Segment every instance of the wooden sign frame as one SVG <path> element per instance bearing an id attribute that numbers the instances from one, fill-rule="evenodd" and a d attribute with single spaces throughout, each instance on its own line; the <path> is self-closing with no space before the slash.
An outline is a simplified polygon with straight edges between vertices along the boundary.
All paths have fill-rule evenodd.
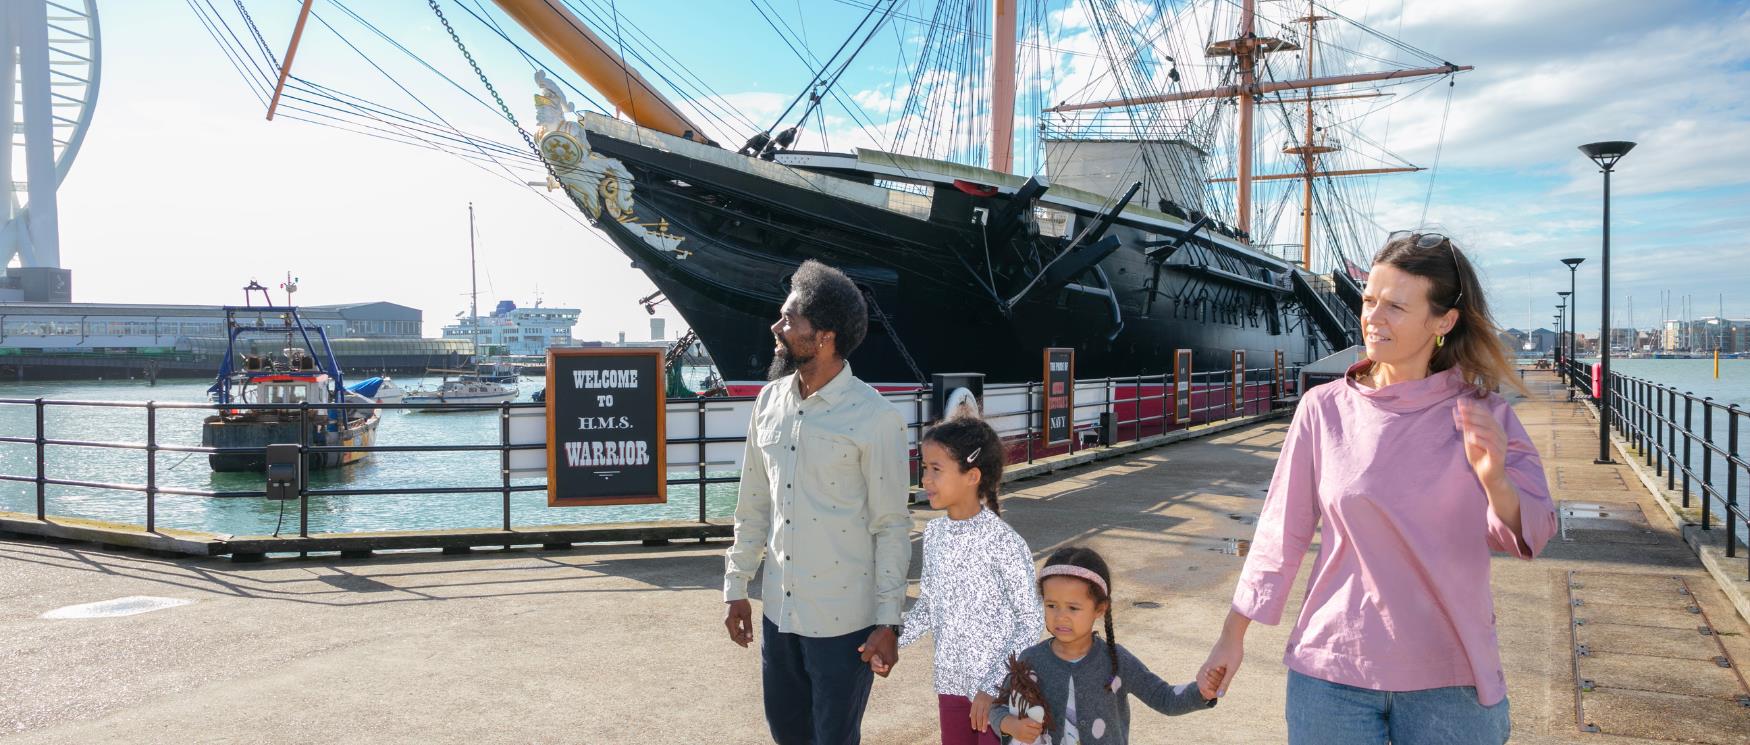
<path id="1" fill-rule="evenodd" d="M 1074 438 L 1075 384 L 1075 350 L 1071 348 L 1049 347 L 1043 351 L 1041 408 L 1042 412 L 1041 424 L 1044 443 L 1049 446 L 1072 442 Z M 1064 428 L 1065 436 L 1057 440 L 1052 439 L 1051 419 L 1054 408 L 1051 403 L 1053 375 L 1051 367 L 1054 354 L 1066 356 L 1068 365 L 1066 374 L 1060 376 L 1065 384 L 1064 396 L 1066 403 L 1061 409 L 1066 420 Z"/>
<path id="2" fill-rule="evenodd" d="M 665 503 L 667 499 L 666 427 L 667 390 L 665 376 L 665 350 L 660 348 L 589 347 L 548 349 L 546 383 L 548 507 L 561 507 Z M 641 488 L 626 492 L 596 496 L 576 496 L 561 493 L 560 460 L 566 455 L 557 430 L 561 409 L 569 408 L 570 396 L 601 395 L 592 391 L 607 389 L 591 389 L 586 393 L 558 386 L 563 360 L 585 357 L 594 360 L 623 360 L 636 362 L 638 371 L 654 369 L 648 380 L 638 382 L 636 389 L 653 389 L 655 405 L 652 436 L 647 451 L 650 463 L 637 466 L 654 468 L 654 490 Z M 629 410 L 625 416 L 649 416 L 652 412 L 634 412 Z"/>

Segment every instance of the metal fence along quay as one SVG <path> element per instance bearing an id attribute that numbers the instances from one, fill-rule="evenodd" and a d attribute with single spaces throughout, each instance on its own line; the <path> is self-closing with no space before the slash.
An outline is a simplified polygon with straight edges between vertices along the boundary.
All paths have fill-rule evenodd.
<path id="1" fill-rule="evenodd" d="M 1666 489 L 1680 494 L 1682 509 L 1699 509 L 1699 529 L 1713 531 L 1717 522 L 1724 522 L 1726 557 L 1737 558 L 1745 535 L 1750 535 L 1750 510 L 1741 498 L 1750 487 L 1750 466 L 1742 448 L 1742 433 L 1750 430 L 1750 411 L 1734 403 L 1726 404 L 1644 379 L 1611 372 L 1605 384 L 1613 402 L 1609 414 L 1611 427 L 1658 478 L 1664 479 Z M 1592 365 L 1570 360 L 1563 371 L 1570 387 L 1596 400 L 1600 391 L 1594 384 Z M 1750 579 L 1750 551 L 1746 551 L 1746 577 Z"/>
<path id="2" fill-rule="evenodd" d="M 221 490 L 166 484 L 161 476 L 160 458 L 181 453 L 185 459 L 207 454 L 260 454 L 263 447 L 213 447 L 172 443 L 162 434 L 162 419 L 174 412 L 186 418 L 225 410 L 290 409 L 286 404 L 230 404 L 0 398 L 0 410 L 20 406 L 31 412 L 35 431 L 0 434 L 0 446 L 29 451 L 25 467 L 0 474 L 0 481 L 33 489 L 36 521 L 79 517 L 52 513 L 50 488 L 104 492 L 103 498 L 138 499 L 140 524 L 148 535 L 160 532 L 158 498 L 168 495 L 222 499 L 266 499 L 266 480 L 250 482 L 260 488 Z M 1072 438 L 1068 443 L 1046 444 L 1042 422 L 1043 384 L 1036 382 L 986 386 L 983 392 L 984 418 L 1003 436 L 1011 463 L 1025 463 L 1086 449 L 1137 441 L 1187 427 L 1268 414 L 1291 406 L 1298 391 L 1298 367 L 1246 369 L 1237 386 L 1232 369 L 1194 373 L 1188 387 L 1190 417 L 1176 417 L 1172 374 L 1075 381 Z M 498 528 L 505 532 L 554 527 L 549 525 L 518 525 L 511 495 L 546 491 L 546 405 L 544 403 L 445 404 L 443 417 L 496 416 L 496 443 L 325 445 L 310 443 L 310 428 L 300 427 L 299 453 L 305 457 L 335 452 L 497 454 L 497 480 L 486 483 L 457 483 L 388 488 L 312 486 L 307 478 L 297 481 L 297 537 L 310 538 L 310 499 L 394 495 L 495 495 L 499 502 Z M 670 398 L 666 404 L 667 485 L 695 493 L 698 500 L 697 520 L 676 522 L 708 527 L 706 488 L 711 485 L 737 483 L 754 397 Z M 75 410 L 84 416 L 119 410 L 144 418 L 144 441 L 105 441 L 51 436 L 45 424 L 54 410 Z M 49 454 L 58 449 L 73 452 L 100 450 L 139 452 L 140 464 L 126 479 L 96 480 L 56 472 Z M 921 388 L 882 393 L 907 421 L 914 484 L 919 471 L 918 438 L 933 419 L 931 390 Z M 305 403 L 297 405 L 303 421 L 326 410 L 371 408 L 388 411 L 421 409 L 417 404 Z M 417 530 L 417 526 L 397 526 L 395 533 Z M 128 520 L 118 528 L 137 528 Z"/>

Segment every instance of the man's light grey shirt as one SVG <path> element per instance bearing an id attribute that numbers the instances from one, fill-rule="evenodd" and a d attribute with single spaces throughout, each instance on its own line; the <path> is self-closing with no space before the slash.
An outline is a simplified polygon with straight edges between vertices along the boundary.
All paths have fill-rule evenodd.
<path id="1" fill-rule="evenodd" d="M 757 398 L 748 431 L 735 518 L 735 540 L 728 552 L 724 589 L 726 602 L 748 598 L 748 582 L 766 558 L 761 592 L 765 615 L 783 632 L 813 637 L 839 636 L 876 624 L 897 624 L 901 620 L 911 548 L 909 542 L 907 429 L 902 415 L 873 388 L 853 376 L 849 365 L 807 400 L 800 397 L 794 373 L 764 386 Z"/>

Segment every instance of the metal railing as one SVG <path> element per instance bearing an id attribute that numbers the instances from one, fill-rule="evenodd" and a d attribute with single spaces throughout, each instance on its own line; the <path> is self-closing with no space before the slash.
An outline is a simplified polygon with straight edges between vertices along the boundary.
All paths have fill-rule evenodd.
<path id="1" fill-rule="evenodd" d="M 265 447 L 216 447 L 167 443 L 160 436 L 160 414 L 167 411 L 286 410 L 285 404 L 231 404 L 32 399 L 0 399 L 0 407 L 30 407 L 35 427 L 30 436 L 0 435 L 0 445 L 25 445 L 35 450 L 32 473 L 0 473 L 0 481 L 33 485 L 36 519 L 49 520 L 49 487 L 114 491 L 141 494 L 145 531 L 158 531 L 158 498 L 167 495 L 214 498 L 266 498 L 265 479 L 260 489 L 218 490 L 166 485 L 159 472 L 158 459 L 162 454 L 264 454 Z M 1170 374 L 1077 381 L 1071 442 L 1048 446 L 1044 441 L 1041 407 L 1042 383 L 993 385 L 985 388 L 986 420 L 1003 436 L 1012 463 L 1083 449 L 1081 434 L 1098 428 L 1102 414 L 1111 415 L 1116 436 L 1107 446 L 1142 439 L 1176 429 L 1267 413 L 1286 406 L 1297 393 L 1298 367 L 1293 367 L 1278 381 L 1273 368 L 1249 369 L 1236 396 L 1232 370 L 1194 373 L 1191 383 L 1191 416 L 1180 422 L 1175 415 Z M 544 411 L 545 404 L 532 403 L 445 404 L 444 411 L 474 411 L 497 414 L 497 442 L 472 444 L 366 445 L 327 445 L 310 443 L 310 427 L 299 427 L 302 457 L 350 453 L 498 453 L 497 483 L 401 488 L 312 487 L 309 479 L 299 479 L 297 536 L 310 536 L 310 498 L 421 494 L 496 494 L 500 500 L 500 527 L 513 531 L 512 494 L 547 490 L 544 475 L 535 483 L 511 463 L 515 452 L 545 450 L 545 442 L 513 442 L 512 418 Z M 694 486 L 698 499 L 697 521 L 708 522 L 706 487 L 739 481 L 739 470 L 728 472 L 731 462 L 710 458 L 711 445 L 744 445 L 747 420 L 739 418 L 740 408 L 750 413 L 754 397 L 671 398 L 667 401 L 669 486 Z M 47 436 L 48 413 L 54 409 L 122 409 L 144 412 L 144 441 L 100 441 Z M 50 472 L 49 447 L 129 451 L 145 455 L 140 480 L 104 481 L 60 477 Z M 930 390 L 916 389 L 882 394 L 906 416 L 912 449 L 909 457 L 914 483 L 922 471 L 916 445 L 932 417 Z M 296 406 L 301 422 L 330 410 L 364 409 L 411 410 L 429 408 L 421 404 L 303 403 Z M 735 410 L 739 425 L 722 425 L 713 433 L 710 414 Z M 673 436 L 678 416 L 697 422 L 693 433 Z M 691 448 L 696 457 L 680 459 Z"/>
<path id="2" fill-rule="evenodd" d="M 1741 431 L 1750 429 L 1750 410 L 1653 382 L 1611 371 L 1607 382 L 1612 400 L 1611 427 L 1659 478 L 1664 478 L 1667 490 L 1681 493 L 1681 507 L 1692 510 L 1692 501 L 1699 500 L 1700 530 L 1713 531 L 1716 505 L 1725 524 L 1726 557 L 1737 558 L 1741 529 L 1750 535 L 1750 513 L 1740 501 L 1741 487 L 1750 487 L 1750 464 L 1741 448 Z M 1562 372 L 1571 387 L 1594 399 L 1591 365 L 1571 360 L 1564 363 Z M 1746 576 L 1750 579 L 1750 557 L 1746 560 Z"/>

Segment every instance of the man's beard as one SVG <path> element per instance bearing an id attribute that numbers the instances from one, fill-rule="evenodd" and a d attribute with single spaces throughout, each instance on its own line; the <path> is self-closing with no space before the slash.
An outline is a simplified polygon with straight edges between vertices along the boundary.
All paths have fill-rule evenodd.
<path id="1" fill-rule="evenodd" d="M 793 373 L 802 366 L 814 360 L 814 355 L 802 356 L 796 354 L 787 340 L 779 339 L 779 343 L 767 372 L 768 381 L 773 381 Z"/>

